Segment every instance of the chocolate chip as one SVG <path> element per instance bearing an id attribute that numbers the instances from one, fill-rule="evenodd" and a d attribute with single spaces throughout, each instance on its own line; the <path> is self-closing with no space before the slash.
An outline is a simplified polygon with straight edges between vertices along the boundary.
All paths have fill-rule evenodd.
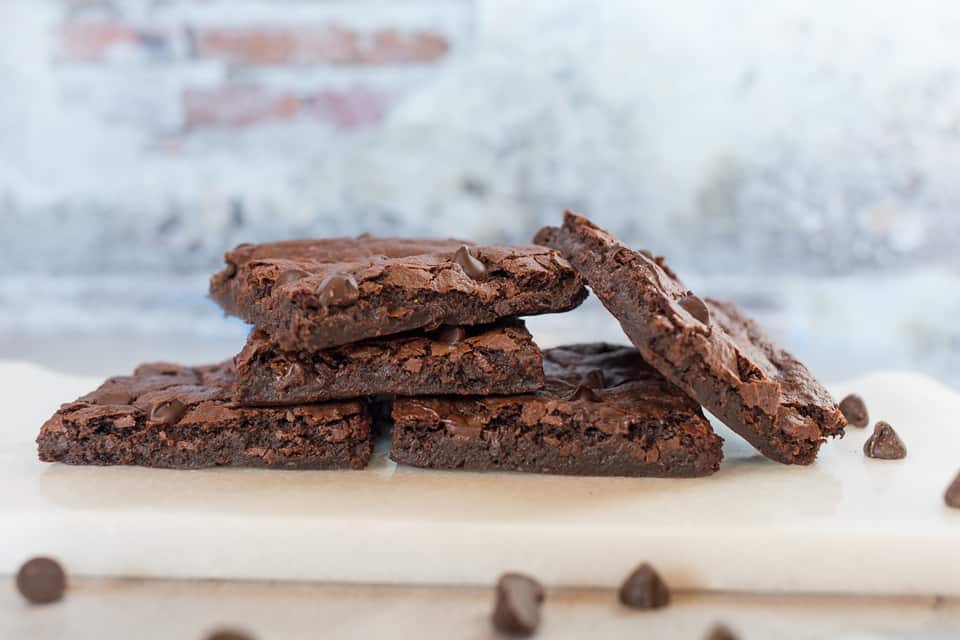
<path id="1" fill-rule="evenodd" d="M 161 401 L 153 406 L 150 411 L 149 420 L 153 422 L 158 422 L 167 425 L 172 425 L 178 422 L 182 418 L 186 411 L 186 405 L 179 400 L 175 399 Z"/>
<path id="2" fill-rule="evenodd" d="M 580 384 L 566 400 L 571 401 L 599 402 L 601 400 L 590 386 Z"/>
<path id="3" fill-rule="evenodd" d="M 697 320 L 704 325 L 708 325 L 710 316 L 709 310 L 703 301 L 695 295 L 688 294 L 678 300 L 677 304 L 685 310 Z"/>
<path id="4" fill-rule="evenodd" d="M 31 559 L 21 566 L 16 577 L 16 584 L 19 591 L 29 602 L 36 604 L 46 604 L 60 600 L 65 592 L 66 584 L 66 579 L 64 571 L 58 562 L 48 557 L 37 557 Z"/>
<path id="5" fill-rule="evenodd" d="M 236 264 L 232 262 L 227 262 L 226 266 L 224 270 L 224 274 L 226 278 L 233 278 L 237 273 L 238 269 Z"/>
<path id="6" fill-rule="evenodd" d="M 960 472 L 958 474 L 947 488 L 944 496 L 945 504 L 949 507 L 957 509 L 960 509 Z"/>
<path id="7" fill-rule="evenodd" d="M 869 424 L 869 415 L 865 404 L 862 398 L 856 394 L 849 394 L 840 402 L 839 407 L 840 411 L 850 424 L 856 427 L 864 428 Z"/>
<path id="8" fill-rule="evenodd" d="M 644 563 L 628 576 L 621 586 L 619 592 L 619 601 L 628 607 L 646 609 L 666 607 L 670 601 L 670 591 L 666 584 L 650 564 Z"/>
<path id="9" fill-rule="evenodd" d="M 722 624 L 716 624 L 711 628 L 706 637 L 706 640 L 738 640 L 738 636 L 735 635 L 731 629 Z"/>
<path id="10" fill-rule="evenodd" d="M 340 307 L 352 305 L 359 299 L 359 289 L 356 280 L 349 274 L 334 273 L 325 277 L 318 288 L 318 293 L 321 303 L 325 307 Z"/>
<path id="11" fill-rule="evenodd" d="M 457 344 L 464 340 L 467 336 L 466 330 L 460 326 L 445 325 L 436 331 L 433 336 L 434 341 L 452 346 Z"/>
<path id="12" fill-rule="evenodd" d="M 305 271 L 298 269 L 290 269 L 281 272 L 276 281 L 276 286 L 282 286 L 290 284 L 300 280 L 308 275 Z"/>
<path id="13" fill-rule="evenodd" d="M 890 424 L 880 420 L 875 426 L 873 432 L 866 441 L 863 448 L 865 455 L 870 458 L 891 460 L 904 458 L 907 452 L 904 444 Z"/>
<path id="14" fill-rule="evenodd" d="M 463 245 L 455 252 L 453 261 L 459 265 L 467 276 L 478 281 L 484 281 L 489 277 L 487 269 L 483 262 L 471 254 L 467 246 Z"/>
<path id="15" fill-rule="evenodd" d="M 509 573 L 501 576 L 497 583 L 495 604 L 492 619 L 493 626 L 499 631 L 507 635 L 531 636 L 539 626 L 541 617 L 541 606 L 544 599 L 544 588 L 533 578 L 518 573 Z"/>
<path id="16" fill-rule="evenodd" d="M 217 630 L 207 635 L 205 640 L 254 640 L 253 636 L 242 631 L 230 629 L 220 629 L 222 630 Z"/>
<path id="17" fill-rule="evenodd" d="M 602 370 L 598 369 L 593 369 L 582 376 L 582 383 L 594 389 L 604 389 L 606 386 L 605 376 Z"/>
<path id="18" fill-rule="evenodd" d="M 305 372 L 303 366 L 298 362 L 291 362 L 287 367 L 279 382 L 280 389 L 285 390 L 301 384 L 305 381 Z"/>

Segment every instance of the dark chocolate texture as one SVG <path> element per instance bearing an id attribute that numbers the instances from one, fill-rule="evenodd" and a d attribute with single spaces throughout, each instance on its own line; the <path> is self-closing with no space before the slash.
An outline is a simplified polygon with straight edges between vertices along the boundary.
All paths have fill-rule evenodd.
<path id="1" fill-rule="evenodd" d="M 494 608 L 491 618 L 492 623 L 496 630 L 508 636 L 527 637 L 533 634 L 541 623 L 541 607 L 545 597 L 544 589 L 538 581 L 526 575 L 515 573 L 508 573 L 501 576 L 497 582 Z"/>
<path id="2" fill-rule="evenodd" d="M 236 402 L 247 406 L 293 404 L 385 394 L 410 396 L 425 395 L 481 395 L 526 393 L 537 390 L 543 384 L 543 370 L 540 352 L 521 320 L 508 320 L 496 325 L 473 327 L 445 327 L 429 333 L 419 332 L 370 340 L 319 351 L 286 352 L 275 346 L 264 331 L 252 331 L 245 347 L 236 358 Z"/>
<path id="3" fill-rule="evenodd" d="M 582 216 L 566 212 L 562 228 L 546 227 L 537 234 L 535 242 L 560 250 L 575 267 L 608 310 L 620 321 L 621 326 L 647 362 L 772 460 L 790 464 L 811 464 L 826 437 L 841 435 L 846 422 L 833 399 L 796 358 L 773 343 L 756 324 L 732 304 L 699 298 L 682 284 L 661 258 L 652 258 L 643 252 L 632 250 Z"/>
<path id="4" fill-rule="evenodd" d="M 199 367 L 157 363 L 140 366 L 133 375 L 111 378 L 95 391 L 61 407 L 43 426 L 37 440 L 41 461 L 94 465 L 132 465 L 175 468 L 198 468 L 220 466 L 269 467 L 292 469 L 364 468 L 371 456 L 371 425 L 367 410 L 358 400 L 277 408 L 239 408 L 232 402 L 233 363 Z"/>
<path id="5" fill-rule="evenodd" d="M 670 603 L 670 590 L 657 571 L 649 563 L 643 563 L 638 567 L 624 580 L 618 592 L 618 597 L 621 603 L 628 607 L 640 609 L 653 609 L 665 607 Z"/>
<path id="6" fill-rule="evenodd" d="M 16 585 L 18 590 L 25 599 L 33 604 L 47 604 L 61 600 L 66 589 L 66 576 L 64 570 L 56 560 L 46 557 L 35 557 L 23 564 L 16 575 Z"/>
<path id="7" fill-rule="evenodd" d="M 713 432 L 698 405 L 646 364 L 634 348 L 591 344 L 556 348 L 544 351 L 545 388 L 534 394 L 493 397 L 457 398 L 397 398 L 393 408 L 393 439 L 391 458 L 397 462 L 431 468 L 484 470 L 491 469 L 578 475 L 690 477 L 709 475 L 718 469 L 722 456 L 721 439 Z"/>
<path id="8" fill-rule="evenodd" d="M 579 305 L 587 295 L 580 278 L 567 261 L 553 250 L 534 246 L 502 246 L 472 247 L 460 241 L 436 241 L 369 238 L 319 240 L 243 246 L 226 254 L 227 267 L 211 278 L 210 296 L 226 310 L 265 331 L 279 347 L 288 351 L 325 349 L 367 339 L 419 329 L 430 330 L 443 325 L 474 325 L 491 323 L 503 318 L 566 311 Z"/>

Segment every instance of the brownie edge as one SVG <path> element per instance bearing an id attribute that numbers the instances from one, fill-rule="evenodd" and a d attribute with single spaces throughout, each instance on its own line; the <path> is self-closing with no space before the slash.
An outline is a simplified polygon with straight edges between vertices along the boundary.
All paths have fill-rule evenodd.
<path id="1" fill-rule="evenodd" d="M 133 375 L 110 378 L 96 390 L 62 407 L 42 426 L 37 442 L 41 461 L 83 465 L 127 465 L 187 469 L 221 466 L 266 467 L 293 469 L 359 469 L 366 466 L 372 454 L 371 424 L 368 409 L 358 401 L 259 409 L 235 407 L 232 400 L 233 363 L 191 368 L 162 362 L 140 366 Z"/>
<path id="2" fill-rule="evenodd" d="M 811 464 L 826 437 L 842 435 L 846 422 L 833 399 L 798 359 L 775 344 L 751 319 L 733 304 L 701 299 L 683 285 L 662 259 L 630 248 L 586 218 L 568 211 L 561 227 L 545 227 L 535 236 L 535 242 L 558 249 L 575 267 L 650 365 L 771 459 L 788 464 Z"/>
<path id="3" fill-rule="evenodd" d="M 715 473 L 722 458 L 722 439 L 714 433 L 698 405 L 646 364 L 634 348 L 585 343 L 544 351 L 545 387 L 534 394 L 494 397 L 397 398 L 393 407 L 393 442 L 390 456 L 394 461 L 421 467 L 444 469 L 499 470 L 576 475 L 618 476 L 695 477 Z"/>
<path id="4" fill-rule="evenodd" d="M 508 320 L 497 324 L 474 327 L 445 327 L 433 332 L 415 332 L 336 347 L 325 350 L 289 352 L 280 348 L 261 330 L 252 331 L 244 348 L 235 359 L 237 372 L 235 401 L 246 406 L 296 404 L 386 394 L 406 396 L 435 395 L 485 395 L 525 393 L 537 390 L 543 383 L 543 369 L 540 351 L 521 320 Z"/>

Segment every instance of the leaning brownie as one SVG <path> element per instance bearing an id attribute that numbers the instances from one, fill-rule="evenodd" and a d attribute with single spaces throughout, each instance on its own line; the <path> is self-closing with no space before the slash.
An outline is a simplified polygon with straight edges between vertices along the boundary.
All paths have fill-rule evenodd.
<path id="1" fill-rule="evenodd" d="M 93 465 L 133 465 L 187 469 L 218 466 L 267 467 L 294 469 L 364 468 L 372 452 L 370 417 L 359 401 L 264 409 L 233 407 L 230 387 L 234 377 L 231 363 L 194 368 L 162 363 L 140 366 L 133 375 L 111 378 L 95 391 L 71 403 L 65 404 L 44 424 L 37 440 L 40 460 Z"/>
<path id="2" fill-rule="evenodd" d="M 648 366 L 634 348 L 587 343 L 544 351 L 545 388 L 535 394 L 495 397 L 453 398 L 397 398 L 393 408 L 393 442 L 390 456 L 394 461 L 421 467 L 445 469 L 500 470 L 579 475 L 690 477 L 709 475 L 718 469 L 722 456 L 722 440 L 712 430 L 697 404 Z"/>
<path id="3" fill-rule="evenodd" d="M 424 395 L 480 395 L 525 393 L 538 389 L 543 381 L 541 353 L 521 320 L 506 320 L 498 324 L 475 327 L 445 327 L 430 333 L 417 332 L 365 341 L 319 351 L 285 351 L 277 347 L 262 330 L 252 331 L 244 348 L 236 358 L 236 402 L 247 406 L 293 404 L 386 394 L 411 396 Z"/>
<path id="4" fill-rule="evenodd" d="M 366 237 L 347 241 L 341 258 L 335 262 L 338 240 L 309 241 L 268 247 L 251 245 L 226 254 L 227 267 L 212 277 L 210 295 L 225 309 L 264 330 L 279 347 L 289 351 L 325 349 L 367 339 L 419 329 L 430 330 L 445 324 L 457 326 L 491 323 L 504 318 L 570 310 L 580 304 L 587 294 L 579 275 L 556 251 L 534 246 L 451 247 L 451 241 L 407 241 L 400 250 L 391 247 L 395 240 Z M 406 252 L 425 248 L 420 244 L 435 245 L 432 251 L 411 256 Z M 367 255 L 358 257 L 357 243 L 370 249 Z M 322 247 L 310 253 L 310 242 Z"/>
<path id="5" fill-rule="evenodd" d="M 629 249 L 614 236 L 580 216 L 567 211 L 562 228 L 547 227 L 538 232 L 535 242 L 560 250 L 570 260 L 608 310 L 620 321 L 621 326 L 647 362 L 771 459 L 788 464 L 811 464 L 826 436 L 842 435 L 846 422 L 829 393 L 814 378 L 801 362 L 772 342 L 758 326 L 733 305 L 709 300 L 703 301 L 686 288 L 660 258 Z"/>

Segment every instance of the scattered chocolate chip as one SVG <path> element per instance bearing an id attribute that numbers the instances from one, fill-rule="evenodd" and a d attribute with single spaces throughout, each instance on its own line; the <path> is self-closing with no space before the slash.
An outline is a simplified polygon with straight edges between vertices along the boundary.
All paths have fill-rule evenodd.
<path id="1" fill-rule="evenodd" d="M 603 371 L 599 369 L 593 369 L 582 376 L 582 383 L 594 389 L 604 389 L 606 386 L 606 380 Z"/>
<path id="2" fill-rule="evenodd" d="M 436 331 L 433 336 L 433 340 L 445 344 L 452 346 L 457 344 L 464 340 L 467 336 L 466 330 L 460 326 L 445 325 Z"/>
<path id="3" fill-rule="evenodd" d="M 873 432 L 864 443 L 863 449 L 866 456 L 871 458 L 891 460 L 904 458 L 907 454 L 905 445 L 890 424 L 880 420 L 875 426 Z"/>
<path id="4" fill-rule="evenodd" d="M 294 361 L 289 364 L 286 369 L 279 382 L 279 388 L 285 390 L 303 383 L 305 379 L 305 374 L 304 367 L 298 362 Z"/>
<path id="5" fill-rule="evenodd" d="M 600 399 L 595 392 L 594 389 L 586 385 L 582 384 L 577 386 L 577 387 L 567 399 L 570 401 L 600 402 Z"/>
<path id="6" fill-rule="evenodd" d="M 716 624 L 711 628 L 706 637 L 706 640 L 738 640 L 738 636 L 729 628 L 722 624 Z"/>
<path id="7" fill-rule="evenodd" d="M 704 325 L 708 325 L 710 316 L 709 310 L 703 301 L 697 296 L 692 294 L 688 294 L 678 300 L 677 304 L 685 310 L 697 320 Z"/>
<path id="8" fill-rule="evenodd" d="M 862 428 L 866 427 L 869 423 L 869 415 L 864 401 L 861 396 L 854 394 L 849 394 L 839 403 L 839 409 L 850 425 Z"/>
<path id="9" fill-rule="evenodd" d="M 670 591 L 666 584 L 650 564 L 644 563 L 628 576 L 621 586 L 619 592 L 620 602 L 629 607 L 645 609 L 666 607 L 670 601 Z"/>
<path id="10" fill-rule="evenodd" d="M 16 584 L 19 591 L 29 602 L 36 604 L 46 604 L 61 600 L 66 588 L 66 577 L 61 565 L 56 561 L 47 557 L 37 557 L 31 559 L 21 566 L 16 577 Z"/>
<path id="11" fill-rule="evenodd" d="M 483 262 L 471 254 L 468 247 L 464 245 L 455 251 L 453 261 L 459 265 L 467 276 L 475 280 L 480 281 L 486 280 L 489 276 L 486 267 Z"/>
<path id="12" fill-rule="evenodd" d="M 277 277 L 276 284 L 278 286 L 282 286 L 296 282 L 308 275 L 305 271 L 298 269 L 290 269 L 284 271 Z"/>
<path id="13" fill-rule="evenodd" d="M 318 288 L 318 293 L 321 303 L 325 307 L 333 306 L 338 307 L 348 306 L 354 304 L 359 298 L 359 289 L 356 281 L 351 275 L 347 274 L 334 273 L 325 277 Z"/>
<path id="14" fill-rule="evenodd" d="M 226 266 L 224 270 L 226 278 L 233 278 L 237 273 L 238 269 L 236 264 L 232 262 L 227 262 Z"/>
<path id="15" fill-rule="evenodd" d="M 501 576 L 496 587 L 496 597 L 492 620 L 494 627 L 506 635 L 531 636 L 539 626 L 541 617 L 541 606 L 544 599 L 544 588 L 533 578 L 518 573 L 509 573 Z"/>
<path id="16" fill-rule="evenodd" d="M 949 507 L 957 509 L 960 509 L 960 473 L 958 473 L 947 489 L 944 496 L 945 504 Z"/>
<path id="17" fill-rule="evenodd" d="M 206 636 L 206 640 L 254 640 L 253 636 L 242 631 L 230 629 L 221 629 L 213 632 Z"/>
<path id="18" fill-rule="evenodd" d="M 149 420 L 153 422 L 159 422 L 166 425 L 172 425 L 178 422 L 183 416 L 186 411 L 186 405 L 178 399 L 162 400 L 154 405 L 150 410 Z"/>

